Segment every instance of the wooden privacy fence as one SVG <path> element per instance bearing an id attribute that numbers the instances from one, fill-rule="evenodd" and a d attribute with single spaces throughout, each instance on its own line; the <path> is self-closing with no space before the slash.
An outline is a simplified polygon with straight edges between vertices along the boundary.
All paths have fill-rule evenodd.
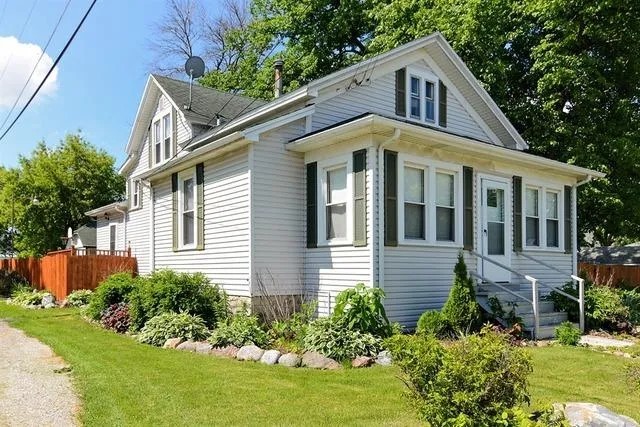
<path id="1" fill-rule="evenodd" d="M 130 249 L 126 251 L 103 251 L 92 249 L 68 249 L 49 253 L 41 258 L 11 259 L 0 259 L 0 269 L 6 269 L 17 272 L 23 276 L 35 287 L 39 289 L 45 289 L 52 293 L 58 300 L 62 300 L 74 290 L 83 289 L 95 289 L 100 282 L 113 273 L 126 271 L 137 275 L 137 259 L 131 256 Z"/>
<path id="2" fill-rule="evenodd" d="M 605 264 L 592 264 L 581 262 L 579 264 L 578 271 L 585 274 L 586 278 L 594 282 L 616 286 L 633 288 L 640 287 L 640 265 Z"/>

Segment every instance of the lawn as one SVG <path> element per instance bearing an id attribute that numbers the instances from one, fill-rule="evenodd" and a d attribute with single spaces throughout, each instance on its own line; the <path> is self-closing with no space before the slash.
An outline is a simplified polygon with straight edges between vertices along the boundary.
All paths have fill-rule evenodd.
<path id="1" fill-rule="evenodd" d="M 0 303 L 0 317 L 49 345 L 73 367 L 72 374 L 84 404 L 82 419 L 86 425 L 268 425 L 418 425 L 415 416 L 402 397 L 403 386 L 395 368 L 348 369 L 335 372 L 323 372 L 247 363 L 201 355 L 160 349 L 138 344 L 129 338 L 105 331 L 80 319 L 76 311 L 69 309 L 33 311 Z M 530 380 L 534 406 L 553 401 L 590 401 L 600 403 L 625 414 L 640 419 L 639 399 L 631 396 L 624 380 L 624 359 L 583 349 L 533 348 L 534 372 Z"/>

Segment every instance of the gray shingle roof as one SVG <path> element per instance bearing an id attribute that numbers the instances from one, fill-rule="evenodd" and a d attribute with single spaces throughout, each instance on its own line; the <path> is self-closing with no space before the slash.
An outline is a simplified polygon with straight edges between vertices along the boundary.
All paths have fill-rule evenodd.
<path id="1" fill-rule="evenodd" d="M 187 120 L 198 123 L 209 123 L 215 126 L 215 121 L 214 116 L 218 113 L 227 121 L 262 105 L 266 103 L 264 101 L 240 95 L 221 91 L 215 89 L 202 86 L 194 82 L 192 89 L 192 96 L 191 109 L 188 110 L 184 107 L 189 104 L 189 83 L 187 82 L 153 74 L 154 78 L 160 85 L 167 94 L 176 103 Z"/>
<path id="2" fill-rule="evenodd" d="M 598 247 L 581 249 L 579 258 L 581 262 L 596 264 L 640 264 L 640 246 L 626 246 L 620 247 L 611 246 L 607 247 Z"/>

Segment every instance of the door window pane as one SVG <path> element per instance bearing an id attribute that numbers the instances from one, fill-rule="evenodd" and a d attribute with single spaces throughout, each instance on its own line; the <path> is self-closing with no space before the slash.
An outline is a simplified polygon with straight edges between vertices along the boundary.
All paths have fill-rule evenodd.
<path id="1" fill-rule="evenodd" d="M 487 217 L 488 221 L 493 222 L 504 222 L 504 189 L 488 188 L 486 196 L 487 196 Z"/>
<path id="2" fill-rule="evenodd" d="M 496 222 L 489 222 L 487 231 L 488 233 L 488 255 L 505 255 L 505 242 L 504 223 Z"/>

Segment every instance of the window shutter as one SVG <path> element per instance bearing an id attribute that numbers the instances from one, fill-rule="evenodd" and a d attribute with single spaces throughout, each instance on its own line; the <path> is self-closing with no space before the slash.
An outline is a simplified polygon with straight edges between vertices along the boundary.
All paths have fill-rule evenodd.
<path id="1" fill-rule="evenodd" d="M 397 233 L 398 233 L 397 218 L 397 153 L 392 151 L 385 150 L 384 155 L 384 217 L 385 215 L 384 223 L 385 227 L 384 234 L 384 242 L 385 246 L 397 246 L 398 242 Z"/>
<path id="2" fill-rule="evenodd" d="M 204 163 L 200 163 L 196 165 L 196 182 L 197 204 L 197 208 L 196 212 L 197 216 L 196 220 L 197 226 L 197 232 L 198 230 L 196 249 L 199 250 L 204 250 L 204 228 L 205 224 L 204 217 Z"/>
<path id="3" fill-rule="evenodd" d="M 313 248 L 317 247 L 317 163 L 315 162 L 307 164 L 307 193 L 306 210 L 307 222 L 306 226 L 307 242 L 307 248 Z"/>
<path id="4" fill-rule="evenodd" d="M 513 216 L 514 220 L 513 231 L 514 235 L 513 242 L 513 250 L 520 253 L 523 249 L 522 228 L 523 217 L 522 194 L 522 178 L 518 176 L 514 176 L 512 180 L 513 184 Z"/>
<path id="5" fill-rule="evenodd" d="M 396 115 L 406 117 L 406 70 L 407 69 L 403 68 L 396 71 L 395 76 L 395 93 L 396 95 L 395 99 Z"/>
<path id="6" fill-rule="evenodd" d="M 178 251 L 178 173 L 173 173 L 171 177 L 172 193 L 172 241 L 173 251 Z"/>
<path id="7" fill-rule="evenodd" d="M 464 166 L 463 169 L 463 210 L 464 208 L 463 217 L 463 245 L 465 250 L 473 250 L 473 245 L 474 241 L 473 232 L 474 226 L 473 222 L 474 218 L 473 213 L 473 168 Z"/>
<path id="8" fill-rule="evenodd" d="M 439 81 L 439 110 L 438 114 L 439 122 L 439 126 L 443 127 L 447 127 L 447 88 L 445 84 L 441 81 Z"/>
<path id="9" fill-rule="evenodd" d="M 366 157 L 367 151 L 365 149 L 353 152 L 354 197 L 354 246 L 367 246 L 367 241 L 366 230 L 367 226 L 366 217 Z"/>
<path id="10" fill-rule="evenodd" d="M 170 158 L 176 156 L 177 150 L 177 117 L 178 111 L 174 108 L 172 108 L 171 116 L 172 124 L 172 139 L 171 143 L 172 151 Z"/>
<path id="11" fill-rule="evenodd" d="M 564 239 L 565 253 L 572 253 L 574 250 L 574 241 L 572 231 L 572 217 L 573 213 L 572 192 L 572 186 L 564 186 Z"/>

